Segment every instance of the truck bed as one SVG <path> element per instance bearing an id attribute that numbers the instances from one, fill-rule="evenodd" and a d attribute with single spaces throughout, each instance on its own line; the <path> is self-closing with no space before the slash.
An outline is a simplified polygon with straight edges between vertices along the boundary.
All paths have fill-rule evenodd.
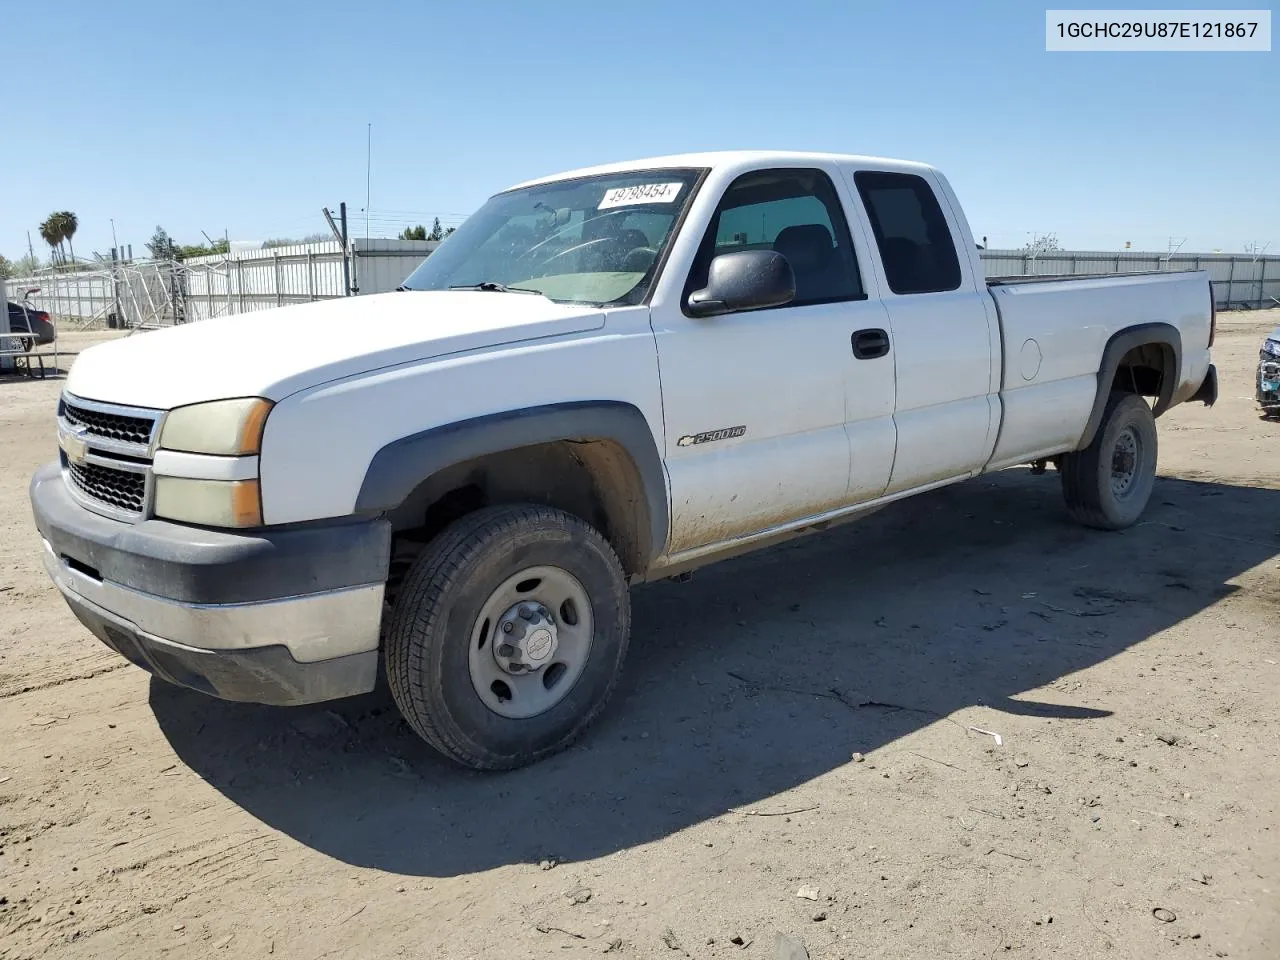
<path id="1" fill-rule="evenodd" d="M 1181 339 L 1181 368 L 1176 392 L 1183 396 L 1192 394 L 1207 372 L 1211 306 L 1209 276 L 1204 270 L 1115 274 L 991 278 L 986 283 L 997 308 L 1004 361 L 1001 377 L 1002 425 L 992 465 L 997 467 L 1020 461 L 1030 449 L 1044 456 L 1074 448 L 1092 409 L 1097 390 L 1096 377 L 1107 343 L 1117 332 L 1146 324 L 1167 324 L 1178 329 Z"/>

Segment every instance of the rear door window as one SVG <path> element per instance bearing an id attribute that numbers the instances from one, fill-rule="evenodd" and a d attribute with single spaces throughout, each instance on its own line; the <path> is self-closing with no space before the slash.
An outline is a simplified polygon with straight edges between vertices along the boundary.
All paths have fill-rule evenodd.
<path id="1" fill-rule="evenodd" d="M 864 205 L 879 249 L 890 289 L 896 294 L 917 294 L 955 290 L 960 286 L 961 274 L 954 241 L 941 208 L 930 186 L 925 179 L 917 175 L 872 171 L 859 171 L 853 176 Z"/>

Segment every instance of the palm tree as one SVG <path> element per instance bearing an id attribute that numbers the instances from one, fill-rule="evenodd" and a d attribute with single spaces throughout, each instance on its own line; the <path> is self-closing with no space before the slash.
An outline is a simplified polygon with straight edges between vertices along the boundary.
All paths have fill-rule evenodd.
<path id="1" fill-rule="evenodd" d="M 62 226 L 55 213 L 40 224 L 39 229 L 40 235 L 51 248 L 51 259 L 56 263 L 58 250 L 63 239 Z"/>
<path id="2" fill-rule="evenodd" d="M 60 226 L 60 230 L 70 249 L 70 255 L 72 263 L 75 261 L 74 248 L 71 241 L 78 227 L 78 219 L 75 213 L 71 211 L 62 211 L 56 214 Z"/>

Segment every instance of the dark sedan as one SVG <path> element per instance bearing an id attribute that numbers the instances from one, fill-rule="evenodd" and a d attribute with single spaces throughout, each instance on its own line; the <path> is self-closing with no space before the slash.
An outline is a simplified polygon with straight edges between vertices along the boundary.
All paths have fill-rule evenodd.
<path id="1" fill-rule="evenodd" d="M 35 345 L 45 345 L 53 342 L 55 338 L 55 331 L 53 323 L 48 312 L 8 301 L 9 338 L 20 340 L 22 349 L 28 351 Z"/>

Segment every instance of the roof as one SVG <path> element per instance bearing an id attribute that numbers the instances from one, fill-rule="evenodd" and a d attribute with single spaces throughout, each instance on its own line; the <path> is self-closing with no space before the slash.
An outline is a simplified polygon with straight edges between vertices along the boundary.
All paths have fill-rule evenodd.
<path id="1" fill-rule="evenodd" d="M 512 190 L 555 181 L 632 170 L 690 167 L 707 168 L 755 168 L 772 165 L 791 166 L 801 162 L 837 162 L 865 164 L 888 170 L 898 170 L 906 172 L 920 172 L 933 169 L 930 165 L 919 162 L 848 154 L 790 151 L 720 151 L 680 154 L 616 162 L 562 172 L 525 181 L 506 189 Z"/>

